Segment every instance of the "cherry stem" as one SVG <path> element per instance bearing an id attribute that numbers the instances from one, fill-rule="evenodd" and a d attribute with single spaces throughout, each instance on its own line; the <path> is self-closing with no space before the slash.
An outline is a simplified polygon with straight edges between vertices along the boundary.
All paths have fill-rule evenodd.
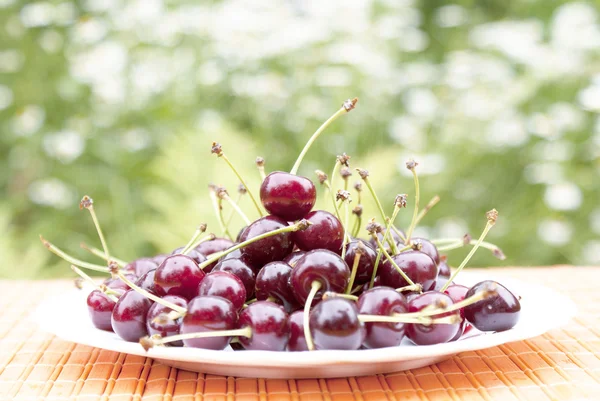
<path id="1" fill-rule="evenodd" d="M 312 145 L 325 129 L 334 121 L 339 117 L 344 114 L 345 114 L 354 108 L 359 98 L 355 98 L 344 102 L 343 106 L 324 122 L 314 133 L 308 141 L 302 150 L 297 159 L 290 172 L 291 174 L 296 175 L 302 161 L 308 151 Z"/>
<path id="2" fill-rule="evenodd" d="M 389 220 L 388 219 L 384 211 L 381 203 L 373 187 L 372 186 L 368 176 L 361 176 L 362 180 L 364 181 L 372 196 L 376 203 L 378 209 L 384 222 Z M 388 236 L 387 240 L 390 246 L 394 250 L 395 244 L 392 238 Z M 358 168 L 355 170 L 359 171 L 362 170 Z M 400 234 L 398 230 L 395 231 Z M 393 223 L 392 226 L 393 228 Z"/>
<path id="3" fill-rule="evenodd" d="M 418 284 L 410 285 L 406 286 L 395 289 L 395 291 L 400 293 L 405 292 L 413 291 L 421 293 L 422 291 L 422 286 L 420 283 L 416 283 Z"/>
<path id="4" fill-rule="evenodd" d="M 105 286 L 100 286 L 89 276 L 84 272 L 75 266 L 71 264 L 71 269 L 87 282 L 91 284 L 95 289 L 105 294 L 111 300 L 116 303 L 118 300 L 117 296 L 119 293 Z"/>
<path id="5" fill-rule="evenodd" d="M 235 214 L 235 210 L 233 207 L 226 221 L 225 222 L 225 226 L 228 230 L 228 228 Z M 235 202 L 238 207 L 243 195 L 243 193 L 239 193 L 238 196 L 237 200 Z"/>
<path id="6" fill-rule="evenodd" d="M 338 206 L 336 202 L 334 193 L 333 192 L 330 184 L 328 180 L 325 180 L 323 183 L 328 190 L 332 193 L 332 197 L 331 198 L 335 213 L 336 216 L 340 222 L 341 224 L 342 220 Z M 347 238 L 348 234 L 345 227 L 344 228 L 344 233 L 345 241 L 349 239 Z"/>
<path id="7" fill-rule="evenodd" d="M 481 244 L 492 227 L 494 226 L 497 216 L 493 218 L 493 219 L 489 217 L 486 225 L 482 233 L 477 241 L 471 250 L 459 266 L 453 273 L 446 283 L 440 290 L 440 292 L 444 292 L 448 287 L 455 279 L 458 274 L 466 265 L 470 260 L 477 250 L 481 245 Z M 493 211 L 497 214 L 497 212 Z"/>
<path id="8" fill-rule="evenodd" d="M 222 257 L 228 254 L 244 247 L 262 239 L 282 233 L 299 231 L 307 228 L 310 224 L 307 220 L 303 219 L 293 225 L 284 227 L 264 233 L 255 237 L 249 239 L 241 243 L 239 243 L 223 251 L 212 254 L 208 259 L 199 265 L 200 270 L 205 268 Z"/>
<path id="9" fill-rule="evenodd" d="M 97 248 L 90 246 L 83 242 L 80 242 L 80 247 L 93 255 L 98 257 L 106 261 L 108 261 L 107 257 L 103 251 Z M 110 259 L 116 263 L 121 267 L 127 266 L 127 262 L 124 261 L 113 256 Z"/>
<path id="10" fill-rule="evenodd" d="M 438 203 L 439 203 L 440 199 L 439 195 L 435 195 L 428 203 L 419 213 L 416 220 L 416 224 L 418 224 L 427 213 Z"/>
<path id="11" fill-rule="evenodd" d="M 250 225 L 252 223 L 250 220 L 236 203 L 231 198 L 227 193 L 222 193 L 220 196 L 228 202 L 235 211 L 244 221 L 246 225 Z"/>
<path id="12" fill-rule="evenodd" d="M 314 298 L 322 286 L 322 283 L 319 281 L 313 281 L 311 284 L 311 289 L 308 295 L 304 308 L 303 323 L 304 327 L 303 328 L 308 350 L 311 351 L 315 350 L 314 344 L 310 330 L 309 324 L 310 320 L 310 309 Z"/>
<path id="13" fill-rule="evenodd" d="M 373 233 L 372 235 L 381 251 L 389 262 L 394 266 L 399 273 L 405 280 L 409 285 L 416 285 L 396 263 L 383 246 L 376 233 Z"/>
<path id="14" fill-rule="evenodd" d="M 330 298 L 342 298 L 354 301 L 356 301 L 360 298 L 358 296 L 352 295 L 349 293 L 342 294 L 329 291 L 324 293 L 322 299 L 324 300 Z"/>
<path id="15" fill-rule="evenodd" d="M 223 152 L 221 152 L 218 156 L 225 160 L 228 165 L 233 171 L 239 180 L 242 184 L 247 190 L 247 192 L 251 199 L 260 217 L 263 217 L 263 213 L 257 201 L 249 187 L 244 180 L 237 170 Z"/>
<path id="16" fill-rule="evenodd" d="M 107 244 L 100 225 L 93 205 L 93 200 L 86 194 L 82 199 L 80 203 L 80 208 L 86 208 L 89 212 L 91 216 L 97 232 L 102 245 L 107 262 L 110 263 L 110 255 Z"/>
<path id="17" fill-rule="evenodd" d="M 90 263 L 80 260 L 69 255 L 48 241 L 42 236 L 40 234 L 40 240 L 48 250 L 61 258 L 66 261 L 76 266 L 100 272 L 106 273 L 110 273 L 109 268 L 104 266 Z"/>
<path id="18" fill-rule="evenodd" d="M 438 251 L 445 251 L 457 249 L 464 247 L 466 245 L 464 239 L 460 238 L 450 238 L 446 239 L 438 239 L 430 241 L 436 245 L 441 244 L 449 244 L 447 245 L 438 246 Z M 503 260 L 506 258 L 504 254 L 500 248 L 495 244 L 484 241 L 482 241 L 480 245 L 483 248 L 490 250 L 494 255 L 501 260 Z M 470 245 L 475 245 L 477 242 L 477 240 L 472 239 L 467 243 Z"/>
<path id="19" fill-rule="evenodd" d="M 219 204 L 219 201 L 216 193 L 213 188 L 209 188 L 209 193 L 215 214 L 217 218 L 222 233 L 230 239 L 232 239 L 232 237 L 224 221 L 223 222 L 222 208 Z"/>
<path id="20" fill-rule="evenodd" d="M 149 299 L 159 304 L 171 309 L 181 315 L 185 315 L 187 313 L 187 309 L 165 300 L 153 294 L 138 286 L 133 282 L 126 277 L 120 270 L 114 269 L 112 273 L 116 276 L 128 286 L 133 290 L 139 293 Z"/>
<path id="21" fill-rule="evenodd" d="M 186 255 L 192 248 L 193 245 L 200 235 L 206 231 L 207 225 L 204 223 L 198 226 L 193 235 L 185 246 L 181 251 L 180 254 Z"/>
<path id="22" fill-rule="evenodd" d="M 455 315 L 438 318 L 434 318 L 426 316 L 418 316 L 412 317 L 407 314 L 396 314 L 392 316 L 374 315 L 362 315 L 358 314 L 358 319 L 363 322 L 379 322 L 396 323 L 419 324 L 427 325 L 438 324 L 455 324 L 460 323 L 461 319 L 460 315 Z"/>
<path id="23" fill-rule="evenodd" d="M 201 244 L 205 242 L 211 241 L 215 239 L 217 237 L 212 233 L 211 233 L 206 236 L 197 240 L 197 241 L 192 244 L 189 250 L 185 253 L 184 254 L 186 255 L 192 250 L 199 246 Z"/>
<path id="24" fill-rule="evenodd" d="M 344 238 L 341 256 L 343 258 L 345 257 L 347 245 L 350 241 L 349 224 L 349 206 L 350 200 L 346 200 L 342 202 L 344 202 L 345 212 L 345 217 L 343 226 L 344 230 Z"/>
<path id="25" fill-rule="evenodd" d="M 383 239 L 383 243 L 388 242 L 390 246 L 393 253 L 398 255 L 399 251 L 395 242 L 391 236 L 390 238 L 390 234 L 391 228 L 394 224 L 394 222 L 400 209 L 400 207 L 396 204 L 395 203 L 393 212 L 391 218 L 387 218 L 387 223 Z"/>
<path id="26" fill-rule="evenodd" d="M 156 345 L 163 345 L 172 342 L 200 338 L 223 337 L 252 337 L 252 330 L 250 326 L 242 328 L 229 330 L 210 331 L 180 334 L 166 337 L 144 337 L 139 341 L 146 351 Z"/>
<path id="27" fill-rule="evenodd" d="M 362 256 L 362 251 L 360 251 L 357 247 L 355 254 L 352 267 L 350 279 L 345 291 L 345 294 L 350 294 L 352 290 L 356 275 L 361 256 Z"/>
<path id="28" fill-rule="evenodd" d="M 356 218 L 352 232 L 352 234 L 350 234 L 354 237 L 357 237 L 359 232 L 362 225 L 362 220 L 361 215 L 357 214 L 356 213 Z"/>
<path id="29" fill-rule="evenodd" d="M 369 285 L 369 289 L 373 288 L 375 280 L 375 279 L 377 276 L 378 267 L 380 263 L 382 254 L 380 249 L 378 249 L 373 271 Z"/>
<path id="30" fill-rule="evenodd" d="M 416 227 L 418 221 L 418 217 L 420 197 L 420 189 L 418 176 L 416 172 L 416 166 L 410 169 L 413 175 L 415 188 L 415 201 L 413 215 L 411 223 L 407 231 L 404 243 L 408 245 L 412 236 L 413 232 Z"/>
<path id="31" fill-rule="evenodd" d="M 261 178 L 261 182 L 265 180 L 266 176 L 264 165 L 265 162 L 263 157 L 257 157 L 256 161 L 256 165 L 259 172 Z"/>
<path id="32" fill-rule="evenodd" d="M 476 293 L 470 297 L 444 308 L 435 308 L 428 310 L 422 310 L 421 316 L 432 316 L 454 311 L 456 311 L 490 297 L 497 295 L 495 289 L 490 289 Z"/>

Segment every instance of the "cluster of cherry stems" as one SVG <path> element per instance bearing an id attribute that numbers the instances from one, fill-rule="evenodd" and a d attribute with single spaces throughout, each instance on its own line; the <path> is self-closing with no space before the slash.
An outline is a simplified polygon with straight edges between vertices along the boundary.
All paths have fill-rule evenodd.
<path id="1" fill-rule="evenodd" d="M 480 246 L 486 247 L 502 259 L 502 251 L 483 240 L 499 215 L 494 209 L 486 214 L 487 224 L 478 241 L 469 237 L 431 241 L 411 235 L 417 224 L 440 199 L 436 197 L 419 211 L 419 185 L 416 162 L 410 160 L 406 165 L 413 175 L 415 184 L 415 201 L 412 220 L 406 232 L 395 228 L 394 221 L 400 209 L 406 207 L 408 197 L 402 193 L 395 198 L 393 215 L 386 215 L 370 183 L 368 170 L 356 169 L 362 181 L 354 185 L 358 195 L 358 205 L 352 209 L 354 227 L 350 228 L 349 155 L 338 156 L 330 180 L 323 172 L 317 171 L 318 181 L 328 190 L 335 214 L 313 209 L 317 196 L 314 182 L 296 174 L 303 157 L 316 139 L 332 121 L 356 107 L 357 98 L 346 101 L 310 138 L 290 173 L 276 171 L 265 176 L 263 158 L 258 158 L 256 163 L 262 178 L 260 202 L 269 215 L 264 216 L 262 208 L 219 144 L 213 143 L 211 151 L 228 164 L 241 182 L 240 194 L 248 193 L 260 217 L 252 223 L 223 187 L 209 187 L 223 237 L 205 233 L 206 224 L 200 225 L 188 243 L 170 254 L 139 258 L 127 264 L 111 255 L 96 216 L 92 199 L 85 196 L 79 207 L 89 210 L 99 235 L 103 250 L 81 245 L 108 263 L 104 266 L 76 259 L 42 238 L 48 249 L 69 262 L 80 277 L 79 284 L 85 281 L 95 286 L 86 299 L 91 321 L 100 330 L 113 331 L 125 341 L 138 342 L 146 349 L 159 345 L 182 346 L 219 350 L 231 345 L 249 350 L 292 351 L 331 349 L 350 350 L 399 346 L 405 336 L 418 346 L 456 341 L 473 326 L 481 331 L 501 331 L 511 329 L 519 320 L 520 302 L 510 291 L 497 282 L 483 281 L 469 288 L 455 283 L 454 279 Z M 363 182 L 374 198 L 384 225 L 372 219 L 366 224 L 369 240 L 357 238 L 362 222 L 361 193 Z M 229 220 L 223 217 L 222 201 L 227 201 L 247 224 L 233 241 L 228 227 Z M 465 246 L 474 246 L 453 275 L 441 251 Z M 111 273 L 111 277 L 98 286 L 81 268 Z M 333 181 L 337 175 L 342 176 L 344 188 L 333 192 Z"/>

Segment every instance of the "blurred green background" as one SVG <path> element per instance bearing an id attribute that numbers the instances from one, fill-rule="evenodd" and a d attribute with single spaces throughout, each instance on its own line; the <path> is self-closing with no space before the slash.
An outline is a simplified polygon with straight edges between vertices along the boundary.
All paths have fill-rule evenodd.
<path id="1" fill-rule="evenodd" d="M 404 162 L 411 156 L 419 162 L 423 204 L 437 193 L 443 199 L 422 222 L 417 233 L 433 238 L 479 234 L 485 224 L 484 211 L 496 207 L 501 218 L 487 238 L 503 248 L 508 260 L 500 262 L 481 249 L 472 265 L 600 264 L 600 3 L 543 0 L 421 1 L 400 0 L 256 1 L 195 1 L 141 0 L 33 1 L 0 0 L 0 256 L 0 277 L 33 278 L 70 275 L 69 266 L 47 252 L 38 240 L 38 233 L 77 256 L 94 260 L 78 247 L 81 241 L 99 245 L 90 217 L 77 206 L 84 193 L 92 196 L 112 252 L 123 259 L 169 251 L 185 243 L 200 221 L 219 233 L 206 189 L 209 182 L 225 185 L 235 199 L 236 179 L 223 162 L 209 153 L 212 139 L 222 143 L 227 155 L 244 173 L 256 194 L 259 180 L 253 159 L 264 156 L 267 170 L 289 170 L 310 134 L 349 97 L 359 96 L 358 108 L 334 123 L 311 150 L 299 172 L 313 178 L 316 167 L 330 173 L 337 153 L 350 153 L 352 167 L 366 167 L 388 212 L 396 193 L 408 193 L 410 206 L 399 215 L 400 225 L 408 225 L 415 190 Z M 365 218 L 378 216 L 370 197 L 364 193 Z M 247 196 L 240 203 L 251 217 L 257 217 Z M 458 264 L 466 250 L 451 251 L 450 263 Z M 236 231 L 242 224 L 239 219 L 232 220 Z"/>

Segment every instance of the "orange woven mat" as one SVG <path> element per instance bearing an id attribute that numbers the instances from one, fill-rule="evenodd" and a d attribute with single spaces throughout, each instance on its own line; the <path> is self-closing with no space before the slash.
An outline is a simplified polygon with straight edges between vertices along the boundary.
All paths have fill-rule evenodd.
<path id="1" fill-rule="evenodd" d="M 410 371 L 375 376 L 320 380 L 271 380 L 213 376 L 188 372 L 165 366 L 150 359 L 102 350 L 67 342 L 39 330 L 28 315 L 47 297 L 73 287 L 70 281 L 0 281 L 0 400 L 57 400 L 70 399 L 93 400 L 303 400 L 461 400 L 600 400 L 600 292 L 597 287 L 600 282 L 600 268 L 553 267 L 521 269 L 512 268 L 488 269 L 496 277 L 508 276 L 523 280 L 535 281 L 568 293 L 578 305 L 579 315 L 565 327 L 527 341 L 511 343 L 480 351 L 459 354 L 439 364 Z"/>

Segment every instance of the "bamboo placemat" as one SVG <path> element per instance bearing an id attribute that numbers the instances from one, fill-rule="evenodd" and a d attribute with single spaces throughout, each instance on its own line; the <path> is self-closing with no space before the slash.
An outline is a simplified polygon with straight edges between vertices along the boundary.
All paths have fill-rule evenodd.
<path id="1" fill-rule="evenodd" d="M 39 330 L 28 315 L 47 297 L 72 288 L 71 281 L 0 281 L 0 400 L 204 400 L 342 401 L 350 400 L 600 400 L 600 292 L 597 287 L 600 282 L 600 268 L 562 266 L 546 268 L 513 268 L 489 269 L 489 274 L 539 282 L 565 292 L 578 304 L 579 315 L 567 326 L 530 340 L 511 343 L 480 351 L 463 353 L 435 365 L 409 371 L 376 376 L 313 380 L 292 380 L 250 379 L 199 374 L 171 368 L 147 358 L 101 350 L 64 341 Z"/>

